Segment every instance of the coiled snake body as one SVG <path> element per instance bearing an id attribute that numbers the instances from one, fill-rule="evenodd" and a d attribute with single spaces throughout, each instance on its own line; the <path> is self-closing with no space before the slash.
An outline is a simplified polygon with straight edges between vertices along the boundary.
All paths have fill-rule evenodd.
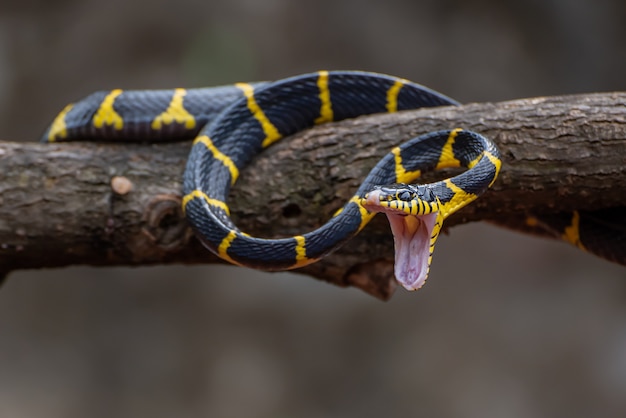
<path id="1" fill-rule="evenodd" d="M 479 134 L 459 129 L 435 132 L 411 140 L 395 148 L 375 166 L 351 199 L 325 224 L 314 231 L 289 238 L 267 239 L 253 237 L 239 230 L 232 222 L 226 199 L 240 172 L 253 157 L 278 140 L 313 125 L 368 114 L 443 105 L 456 105 L 455 101 L 431 90 L 403 79 L 380 74 L 350 71 L 320 71 L 270 83 L 240 84 L 216 88 L 145 91 L 112 91 L 95 93 L 79 102 L 67 106 L 57 117 L 44 135 L 44 141 L 50 142 L 80 139 L 111 140 L 172 140 L 194 138 L 183 181 L 183 209 L 198 238 L 211 251 L 231 263 L 267 270 L 282 270 L 300 267 L 318 260 L 357 234 L 377 211 L 386 212 L 393 230 L 396 250 L 396 277 L 407 289 L 418 289 L 427 278 L 435 242 L 445 218 L 474 199 L 495 181 L 501 165 L 499 152 L 493 143 Z M 423 172 L 444 167 L 467 167 L 466 171 L 452 178 L 426 185 L 410 186 Z"/>

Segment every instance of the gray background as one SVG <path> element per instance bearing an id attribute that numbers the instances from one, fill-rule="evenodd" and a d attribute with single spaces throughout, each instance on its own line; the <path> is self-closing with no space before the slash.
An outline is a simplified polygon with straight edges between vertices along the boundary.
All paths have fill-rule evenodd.
<path id="1" fill-rule="evenodd" d="M 342 289 L 295 274 L 263 274 L 230 267 L 82 268 L 15 272 L 0 291 L 0 417 L 288 417 L 376 417 L 383 416 L 484 417 L 623 416 L 626 409 L 626 271 L 560 243 L 523 236 L 485 224 L 458 226 L 440 239 L 427 286 L 417 294 L 399 290 L 389 303 L 379 302 L 355 289 Z M 5 0 L 0 3 L 0 139 L 35 141 L 63 105 L 99 89 L 188 87 L 277 78 L 318 69 L 359 69 L 385 72 L 415 80 L 463 101 L 494 101 L 541 95 L 620 90 L 626 88 L 626 3 L 619 0 L 538 0 L 328 1 L 303 2 L 280 0 L 183 1 Z"/>

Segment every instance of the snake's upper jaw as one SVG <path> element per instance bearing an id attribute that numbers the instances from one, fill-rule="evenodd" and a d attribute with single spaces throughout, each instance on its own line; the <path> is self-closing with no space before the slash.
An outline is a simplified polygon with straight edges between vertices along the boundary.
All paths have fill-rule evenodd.
<path id="1" fill-rule="evenodd" d="M 367 194 L 361 202 L 366 209 L 376 212 L 386 213 L 394 237 L 395 251 L 395 277 L 408 290 L 416 290 L 423 286 L 428 276 L 432 254 L 441 224 L 439 212 L 433 212 L 426 215 L 408 215 L 396 209 L 381 206 L 378 189 Z"/>

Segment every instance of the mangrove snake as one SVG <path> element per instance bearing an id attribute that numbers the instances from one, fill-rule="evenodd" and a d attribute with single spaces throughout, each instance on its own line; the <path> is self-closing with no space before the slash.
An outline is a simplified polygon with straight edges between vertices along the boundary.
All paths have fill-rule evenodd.
<path id="1" fill-rule="evenodd" d="M 43 140 L 49 142 L 81 139 L 146 141 L 194 139 L 184 175 L 183 190 L 183 209 L 199 240 L 216 255 L 234 264 L 266 270 L 286 270 L 310 264 L 333 251 L 360 231 L 376 212 L 384 212 L 388 217 L 394 236 L 396 259 L 396 279 L 408 289 L 419 289 L 427 278 L 435 242 L 446 217 L 475 199 L 494 183 L 501 166 L 500 154 L 492 142 L 479 134 L 459 129 L 435 132 L 412 139 L 393 149 L 375 166 L 351 199 L 326 224 L 311 232 L 289 238 L 267 239 L 253 237 L 239 230 L 232 221 L 226 199 L 241 170 L 261 151 L 282 138 L 314 125 L 369 114 L 444 105 L 458 105 L 454 100 L 407 80 L 380 74 L 351 71 L 322 71 L 268 83 L 246 83 L 212 88 L 134 91 L 115 90 L 98 92 L 64 108 L 45 133 Z M 446 167 L 466 167 L 466 171 L 452 178 L 425 185 L 411 185 L 423 172 Z"/>

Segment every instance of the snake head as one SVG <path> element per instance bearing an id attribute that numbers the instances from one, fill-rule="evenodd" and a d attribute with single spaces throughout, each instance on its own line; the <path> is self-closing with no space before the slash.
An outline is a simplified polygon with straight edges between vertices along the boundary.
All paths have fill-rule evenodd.
<path id="1" fill-rule="evenodd" d="M 387 216 L 394 237 L 395 253 L 395 272 L 396 278 L 407 290 L 417 290 L 425 283 L 428 274 L 435 242 L 441 229 L 443 218 L 439 210 L 439 200 L 428 186 L 420 185 L 416 186 L 403 184 L 396 184 L 382 187 L 376 187 L 361 199 L 361 205 L 371 212 L 382 212 Z"/>

